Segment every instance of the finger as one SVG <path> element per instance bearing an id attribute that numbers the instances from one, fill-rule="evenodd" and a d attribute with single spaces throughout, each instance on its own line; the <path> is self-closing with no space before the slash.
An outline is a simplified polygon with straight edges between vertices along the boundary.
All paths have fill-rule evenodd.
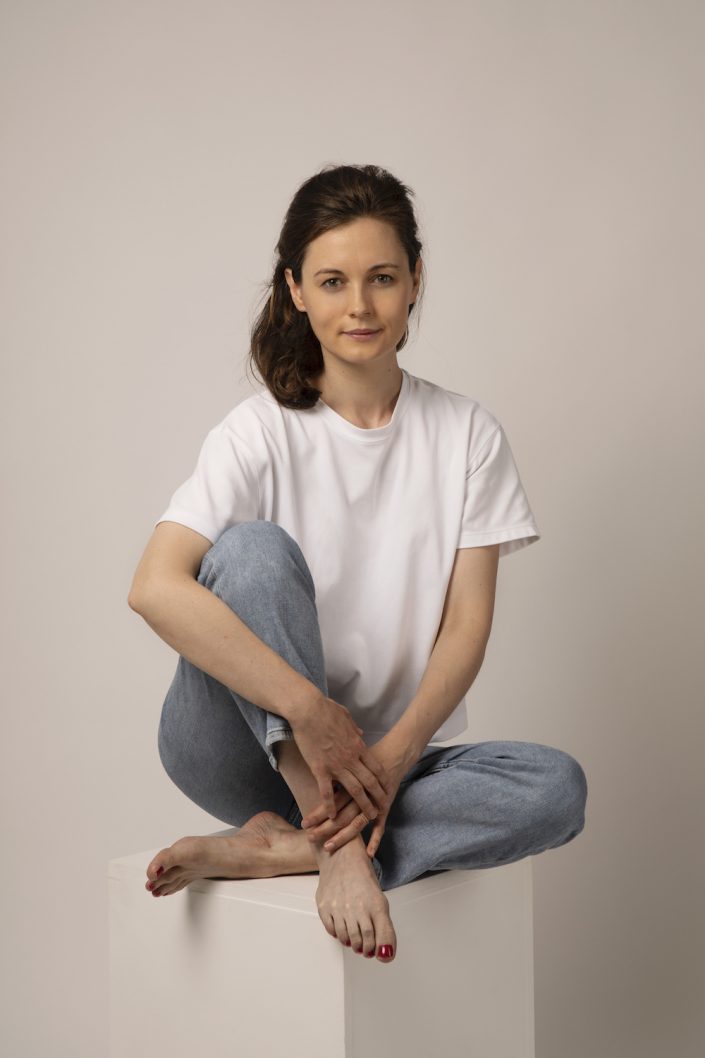
<path id="1" fill-rule="evenodd" d="M 350 795 L 359 807 L 360 811 L 364 813 L 369 820 L 376 818 L 379 812 L 379 810 L 370 799 L 364 787 L 358 778 L 351 770 L 345 769 L 340 778 L 344 784 Z"/>
<path id="2" fill-rule="evenodd" d="M 334 836 L 326 841 L 323 846 L 326 851 L 333 852 L 345 844 L 359 835 L 365 828 L 369 821 L 364 814 L 359 813 L 349 825 L 343 828 Z"/>
<path id="3" fill-rule="evenodd" d="M 373 857 L 376 853 L 385 829 L 386 819 L 386 815 L 385 817 L 381 817 L 376 820 L 367 847 L 367 852 L 370 857 Z"/>
<path id="4" fill-rule="evenodd" d="M 305 817 L 301 821 L 302 828 L 309 830 L 330 819 L 326 806 L 322 802 Z M 336 805 L 336 816 L 340 809 L 340 805 Z M 347 799 L 349 802 L 349 795 L 346 794 Z"/>
<path id="5" fill-rule="evenodd" d="M 377 777 L 366 765 L 362 759 L 355 766 L 356 773 L 364 788 L 375 804 L 378 810 L 377 814 L 387 806 L 388 792 L 380 783 Z"/>
<path id="6" fill-rule="evenodd" d="M 320 805 L 309 813 L 302 819 L 301 824 L 302 829 L 311 829 L 317 826 L 329 817 L 328 816 L 324 806 Z"/>
<path id="7" fill-rule="evenodd" d="M 339 810 L 335 820 L 326 819 L 323 823 L 314 828 L 309 828 L 304 831 L 309 842 L 313 845 L 319 845 L 339 832 L 342 828 L 350 823 L 359 812 L 359 808 L 355 802 L 350 801 L 344 810 Z"/>
<path id="8" fill-rule="evenodd" d="M 353 821 L 359 813 L 359 809 L 355 802 L 350 801 L 344 809 L 339 811 L 334 821 L 327 820 L 317 827 L 312 829 L 307 830 L 307 836 L 309 840 L 315 843 L 323 842 L 331 838 L 335 835 L 343 828 Z"/>
<path id="9" fill-rule="evenodd" d="M 318 825 L 329 819 L 328 813 L 323 803 L 320 803 L 313 809 L 302 819 L 301 824 L 303 829 L 309 829 Z M 343 787 L 333 795 L 336 809 L 336 818 L 342 807 L 350 803 L 350 795 Z"/>
<path id="10" fill-rule="evenodd" d="M 374 752 L 374 746 L 365 750 L 360 753 L 360 758 L 370 771 L 374 773 L 380 783 L 386 790 L 390 782 L 390 778 L 387 773 L 386 769 Z"/>
<path id="11" fill-rule="evenodd" d="M 336 809 L 332 784 L 330 775 L 316 776 L 324 808 L 326 815 L 332 820 L 336 814 Z"/>

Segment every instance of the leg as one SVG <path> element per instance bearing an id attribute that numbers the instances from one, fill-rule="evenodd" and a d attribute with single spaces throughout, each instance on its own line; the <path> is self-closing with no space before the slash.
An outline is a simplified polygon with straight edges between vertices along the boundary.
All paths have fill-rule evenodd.
<path id="1" fill-rule="evenodd" d="M 378 859 L 371 860 L 366 851 L 366 842 L 358 836 L 330 854 L 319 843 L 313 846 L 320 874 L 316 897 L 319 915 L 328 933 L 356 951 L 370 958 L 376 955 L 384 963 L 393 959 L 397 946 L 397 938 L 389 913 L 389 902 L 381 890 L 379 879 L 381 868 Z M 294 792 L 301 811 L 306 814 L 319 804 L 320 796 L 317 784 L 296 743 L 294 739 L 279 744 L 281 770 Z"/>
<path id="2" fill-rule="evenodd" d="M 319 802 L 317 785 L 296 745 L 290 725 L 284 718 L 261 709 L 180 657 L 161 715 L 158 744 L 161 761 L 175 784 L 193 801 L 219 819 L 243 828 L 234 838 L 186 838 L 158 854 L 147 868 L 151 892 L 167 894 L 176 892 L 195 877 L 246 877 L 319 871 L 319 911 L 327 930 L 344 942 L 358 943 L 368 956 L 383 945 L 396 942 L 378 880 L 381 870 L 378 860 L 369 861 L 361 838 L 333 855 L 312 847 L 300 827 L 302 814 Z M 291 536 L 273 522 L 242 523 L 225 532 L 203 558 L 197 581 L 222 598 L 261 639 L 327 694 L 323 651 L 315 604 L 315 586 L 303 554 Z M 344 887 L 350 913 L 347 925 L 324 915 L 324 904 L 334 903 Z"/>
<path id="3" fill-rule="evenodd" d="M 174 678 L 163 705 L 159 726 L 158 745 L 160 758 L 171 780 L 193 801 L 217 818 L 239 827 L 256 812 L 266 808 L 289 819 L 298 812 L 294 796 L 279 771 L 273 744 L 294 738 L 289 724 L 283 717 L 262 710 L 180 656 Z M 203 558 L 197 581 L 223 600 L 263 640 L 297 670 L 327 694 L 323 652 L 315 605 L 314 585 L 307 564 L 296 542 L 279 526 L 266 520 L 239 524 L 224 532 Z"/>
<path id="4" fill-rule="evenodd" d="M 500 741 L 444 747 L 430 746 L 400 784 L 377 855 L 382 868 L 381 883 L 383 891 L 403 885 L 427 872 L 452 869 L 480 869 L 510 862 L 566 844 L 584 828 L 587 783 L 584 771 L 573 757 L 558 749 L 534 743 L 510 741 Z M 371 823 L 362 834 L 366 841 L 371 833 Z"/>
<path id="5" fill-rule="evenodd" d="M 288 821 L 299 812 L 292 792 L 280 773 L 273 750 L 278 741 L 294 738 L 286 719 L 260 709 L 184 659 L 179 657 L 174 678 L 162 706 L 157 745 L 163 766 L 172 780 L 189 798 L 216 818 L 242 829 L 235 837 L 185 838 L 159 853 L 147 869 L 148 887 L 156 896 L 176 892 L 195 877 L 247 877 L 315 871 L 317 864 L 304 834 Z M 197 581 L 223 599 L 252 629 L 295 668 L 325 690 L 326 684 L 312 578 L 298 545 L 280 526 L 264 521 L 239 524 L 224 533 L 202 559 Z"/>

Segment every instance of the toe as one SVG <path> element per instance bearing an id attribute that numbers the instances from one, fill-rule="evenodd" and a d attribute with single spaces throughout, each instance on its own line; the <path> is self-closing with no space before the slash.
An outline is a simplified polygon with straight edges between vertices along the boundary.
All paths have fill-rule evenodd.
<path id="1" fill-rule="evenodd" d="M 345 946 L 350 946 L 348 931 L 345 920 L 345 919 L 339 916 L 334 918 L 334 923 L 337 939 Z"/>
<path id="2" fill-rule="evenodd" d="M 333 937 L 337 939 L 337 935 L 333 916 L 328 912 L 319 909 L 319 916 L 327 932 Z"/>
<path id="3" fill-rule="evenodd" d="M 172 858 L 168 849 L 162 849 L 149 864 L 146 871 L 149 880 L 156 881 L 158 877 L 161 879 L 166 872 L 173 866 Z"/>
<path id="4" fill-rule="evenodd" d="M 362 954 L 367 958 L 372 958 L 375 953 L 375 930 L 371 919 L 362 919 L 359 923 L 359 929 L 362 941 Z"/>
<path id="5" fill-rule="evenodd" d="M 158 887 L 155 891 L 159 896 L 170 895 L 180 890 L 186 884 L 182 875 L 174 878 L 167 883 Z"/>
<path id="6" fill-rule="evenodd" d="M 362 938 L 357 920 L 358 919 L 351 919 L 346 921 L 347 934 L 349 945 L 353 951 L 360 953 L 363 947 Z"/>
<path id="7" fill-rule="evenodd" d="M 164 886 L 173 882 L 177 878 L 179 873 L 178 868 L 175 867 L 161 873 L 157 879 L 157 877 L 151 878 L 144 887 L 153 892 L 164 887 Z"/>
<path id="8" fill-rule="evenodd" d="M 374 919 L 376 945 L 375 954 L 379 961 L 386 962 L 390 962 L 395 958 L 397 949 L 397 941 L 395 932 L 391 920 L 387 914 L 380 914 Z"/>

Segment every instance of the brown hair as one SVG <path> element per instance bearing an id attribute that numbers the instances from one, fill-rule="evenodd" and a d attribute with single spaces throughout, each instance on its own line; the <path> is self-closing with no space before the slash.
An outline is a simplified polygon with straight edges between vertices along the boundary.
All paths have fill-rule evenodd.
<path id="1" fill-rule="evenodd" d="M 295 282 L 300 285 L 302 265 L 307 245 L 321 234 L 360 217 L 373 217 L 392 225 L 406 253 L 412 275 L 422 249 L 411 199 L 413 191 L 383 168 L 373 165 L 330 165 L 325 166 L 299 187 L 287 210 L 276 248 L 277 257 L 272 278 L 265 291 L 266 302 L 252 329 L 248 362 L 254 366 L 268 389 L 280 404 L 295 409 L 312 408 L 322 392 L 309 383 L 309 378 L 317 376 L 325 368 L 320 343 L 311 328 L 307 314 L 299 311 L 293 303 L 284 270 L 290 267 Z M 405 344 L 408 338 L 408 326 L 396 348 L 398 352 Z M 409 306 L 410 316 L 416 302 Z"/>

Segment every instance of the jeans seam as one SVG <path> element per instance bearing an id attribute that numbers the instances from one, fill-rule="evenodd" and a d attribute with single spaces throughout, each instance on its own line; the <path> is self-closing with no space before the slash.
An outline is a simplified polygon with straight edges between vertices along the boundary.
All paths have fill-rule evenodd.
<path id="1" fill-rule="evenodd" d="M 420 778 L 439 773 L 440 771 L 445 770 L 451 767 L 457 766 L 458 761 L 449 761 L 447 762 L 441 762 L 423 773 L 422 775 L 418 776 L 413 780 L 405 780 L 410 782 Z"/>

